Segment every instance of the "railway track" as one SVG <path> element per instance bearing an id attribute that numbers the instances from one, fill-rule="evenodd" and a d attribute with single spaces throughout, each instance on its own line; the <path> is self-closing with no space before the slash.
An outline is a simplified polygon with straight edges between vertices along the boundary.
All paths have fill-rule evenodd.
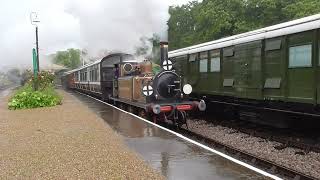
<path id="1" fill-rule="evenodd" d="M 284 179 L 304 180 L 315 179 L 319 179 L 316 177 L 314 177 L 286 167 L 284 166 L 263 158 L 234 147 L 225 143 L 221 142 L 215 140 L 189 130 L 190 129 L 183 128 L 177 129 L 176 127 L 169 124 L 160 124 L 166 127 L 179 133 L 189 138 L 215 149 L 233 157 L 239 160 L 265 171 Z M 123 110 L 127 110 L 124 107 Z"/>
<path id="2" fill-rule="evenodd" d="M 248 134 L 248 135 L 265 139 L 282 143 L 282 145 L 276 148 L 279 150 L 289 147 L 297 148 L 307 152 L 314 151 L 312 152 L 320 153 L 319 135 L 317 135 L 319 131 L 315 130 L 304 132 L 300 132 L 289 129 L 280 129 L 270 128 L 266 126 L 261 125 L 253 124 L 249 122 L 240 121 L 216 120 L 209 120 L 205 118 L 207 122 L 215 125 L 219 125 L 225 127 L 231 128 L 242 133 Z"/>
<path id="3" fill-rule="evenodd" d="M 307 175 L 301 173 L 292 169 L 287 168 L 283 166 L 270 161 L 259 157 L 241 150 L 228 145 L 224 143 L 219 142 L 210 138 L 204 136 L 200 134 L 196 133 L 184 128 L 182 128 L 175 131 L 182 134 L 189 138 L 193 139 L 199 142 L 201 142 L 207 145 L 224 152 L 225 153 L 247 163 L 260 168 L 279 177 L 286 179 L 302 180 L 317 179 L 317 177 L 314 177 Z"/>

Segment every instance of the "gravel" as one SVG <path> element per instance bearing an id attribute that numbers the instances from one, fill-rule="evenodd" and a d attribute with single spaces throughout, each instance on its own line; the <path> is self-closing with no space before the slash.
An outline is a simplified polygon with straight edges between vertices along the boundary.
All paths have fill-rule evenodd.
<path id="1" fill-rule="evenodd" d="M 189 120 L 188 122 L 189 130 L 215 140 L 232 146 L 239 149 L 270 161 L 275 162 L 281 165 L 295 170 L 311 176 L 320 178 L 320 154 L 313 152 L 303 152 L 299 149 L 293 148 L 285 148 L 281 150 L 277 150 L 275 147 L 282 145 L 281 143 L 270 141 L 260 138 L 251 136 L 247 134 L 239 132 L 234 129 L 228 128 L 229 127 L 216 126 L 207 122 L 203 120 Z M 305 155 L 298 154 L 302 152 Z"/>
<path id="2" fill-rule="evenodd" d="M 75 97 L 70 96 L 62 91 L 58 91 L 64 97 L 63 105 L 50 108 L 43 108 L 28 110 L 11 111 L 7 109 L 7 105 L 8 97 L 0 99 L 0 177 L 7 179 L 164 179 L 164 177 L 147 165 L 140 157 L 125 146 L 121 136 L 117 134 L 101 119 L 78 101 Z"/>

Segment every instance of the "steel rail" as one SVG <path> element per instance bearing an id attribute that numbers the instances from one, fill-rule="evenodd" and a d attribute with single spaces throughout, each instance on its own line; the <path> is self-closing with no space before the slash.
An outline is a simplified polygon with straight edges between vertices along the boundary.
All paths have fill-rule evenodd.
<path id="1" fill-rule="evenodd" d="M 265 159 L 239 149 L 218 141 L 212 139 L 200 134 L 194 132 L 184 128 L 181 128 L 175 131 L 182 134 L 192 139 L 196 140 L 201 141 L 206 144 L 215 148 L 217 148 L 234 157 L 242 161 L 246 160 L 248 164 L 262 168 L 269 172 L 285 179 L 304 180 L 317 179 L 317 177 L 313 177 L 309 175 L 307 175 L 297 171 L 286 167 Z"/>

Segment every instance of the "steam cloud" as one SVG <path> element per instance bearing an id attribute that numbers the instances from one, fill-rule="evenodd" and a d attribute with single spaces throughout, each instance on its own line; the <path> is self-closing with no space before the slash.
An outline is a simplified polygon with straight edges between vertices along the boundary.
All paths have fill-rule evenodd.
<path id="1" fill-rule="evenodd" d="M 134 47 L 139 43 L 140 37 L 145 36 L 151 37 L 153 33 L 159 34 L 162 39 L 166 39 L 167 21 L 169 17 L 168 12 L 169 5 L 172 5 L 172 0 L 71 0 L 14 0 L 2 2 L 0 9 L 0 58 L 0 68 L 9 66 L 20 67 L 32 66 L 32 48 L 35 47 L 35 27 L 30 24 L 29 14 L 33 11 L 38 12 L 41 22 L 39 26 L 40 62 L 40 67 L 50 63 L 46 56 L 59 50 L 64 50 L 68 48 L 74 48 L 87 49 L 90 56 L 95 56 L 103 50 L 133 52 Z M 186 0 L 175 0 L 185 2 Z"/>

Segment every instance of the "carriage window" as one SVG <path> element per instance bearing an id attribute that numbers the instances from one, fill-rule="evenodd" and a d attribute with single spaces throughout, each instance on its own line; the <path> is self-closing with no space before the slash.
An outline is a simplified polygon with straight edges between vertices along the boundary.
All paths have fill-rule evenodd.
<path id="1" fill-rule="evenodd" d="M 304 67 L 312 67 L 312 45 L 304 45 L 300 46 L 290 47 L 289 52 L 289 68 Z"/>
<path id="2" fill-rule="evenodd" d="M 97 67 L 96 71 L 97 81 L 100 81 L 100 68 L 98 64 Z"/>
<path id="3" fill-rule="evenodd" d="M 230 57 L 234 56 L 234 48 L 232 47 L 227 48 L 223 49 L 223 56 L 226 57 Z"/>
<path id="4" fill-rule="evenodd" d="M 270 40 L 266 42 L 265 52 L 266 51 L 277 50 L 281 49 L 281 43 L 282 43 L 281 39 L 276 39 L 278 40 Z"/>
<path id="5" fill-rule="evenodd" d="M 215 58 L 211 58 L 210 68 L 210 72 L 220 72 L 220 57 L 213 57 Z"/>
<path id="6" fill-rule="evenodd" d="M 319 47 L 318 52 L 319 56 L 318 54 L 319 62 L 319 66 L 320 64 L 320 41 L 318 47 Z"/>
<path id="7" fill-rule="evenodd" d="M 196 61 L 197 54 L 192 54 L 191 56 L 190 54 L 189 61 L 189 62 L 193 62 Z"/>
<path id="8" fill-rule="evenodd" d="M 96 82 L 97 80 L 97 73 L 96 72 L 98 71 L 94 70 L 93 73 L 93 81 Z"/>
<path id="9" fill-rule="evenodd" d="M 202 59 L 204 60 L 200 60 L 200 64 L 199 69 L 200 72 L 207 72 L 208 70 L 208 60 L 206 59 Z"/>

